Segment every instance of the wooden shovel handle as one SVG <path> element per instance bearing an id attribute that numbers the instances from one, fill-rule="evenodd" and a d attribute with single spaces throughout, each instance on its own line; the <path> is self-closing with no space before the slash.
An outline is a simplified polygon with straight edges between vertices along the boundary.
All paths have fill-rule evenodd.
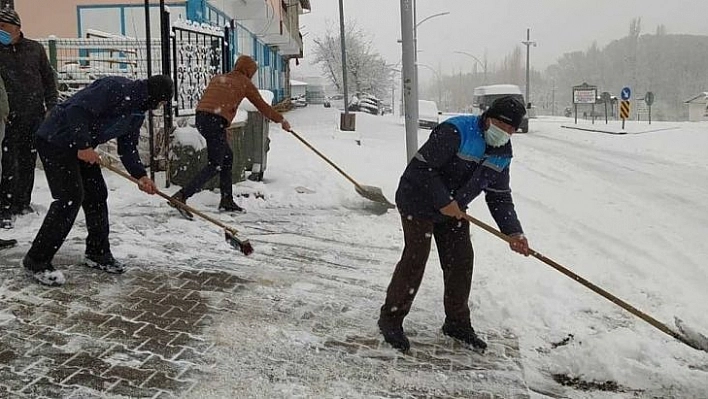
<path id="1" fill-rule="evenodd" d="M 365 192 L 365 190 L 361 185 L 323 154 L 310 144 L 303 138 L 293 130 L 287 131 L 290 133 L 300 141 L 307 147 L 314 152 L 324 160 L 346 178 L 360 190 Z"/>
<path id="2" fill-rule="evenodd" d="M 206 214 L 186 204 L 175 199 L 159 190 L 156 190 L 156 194 L 170 202 L 172 204 L 188 211 L 230 232 L 234 235 L 238 234 L 237 230 Z M 140 182 L 138 180 L 122 170 L 112 165 L 107 160 L 101 159 L 101 166 L 106 168 L 115 173 L 137 184 Z"/>
<path id="3" fill-rule="evenodd" d="M 635 307 L 598 286 L 551 259 L 530 248 L 528 249 L 531 255 L 553 268 L 600 295 L 668 335 L 693 348 L 702 350 L 702 348 L 697 347 L 681 334 L 675 331 L 648 314 L 643 312 Z M 479 220 L 465 213 L 465 219 L 471 223 L 481 228 L 503 240 L 509 243 L 513 240 L 510 237 Z"/>

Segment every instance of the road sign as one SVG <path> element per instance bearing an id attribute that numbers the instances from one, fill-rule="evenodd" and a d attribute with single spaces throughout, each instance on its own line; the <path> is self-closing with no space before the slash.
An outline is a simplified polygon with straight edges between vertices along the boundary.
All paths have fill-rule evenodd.
<path id="1" fill-rule="evenodd" d="M 624 87 L 621 91 L 621 99 L 624 100 L 629 100 L 631 97 L 631 91 L 629 87 Z"/>
<path id="2" fill-rule="evenodd" d="M 577 86 L 573 86 L 573 104 L 595 104 L 597 97 L 597 87 L 585 83 Z"/>
<path id="3" fill-rule="evenodd" d="M 654 100 L 654 96 L 653 92 L 647 92 L 644 99 L 646 104 L 649 106 L 650 106 L 653 104 Z"/>
<path id="4" fill-rule="evenodd" d="M 608 92 L 603 92 L 601 95 L 602 102 L 608 104 L 606 103 L 610 103 L 611 99 L 611 94 Z"/>
<path id="5" fill-rule="evenodd" d="M 620 118 L 623 119 L 629 119 L 630 109 L 630 101 L 626 100 L 622 100 L 620 104 Z"/>

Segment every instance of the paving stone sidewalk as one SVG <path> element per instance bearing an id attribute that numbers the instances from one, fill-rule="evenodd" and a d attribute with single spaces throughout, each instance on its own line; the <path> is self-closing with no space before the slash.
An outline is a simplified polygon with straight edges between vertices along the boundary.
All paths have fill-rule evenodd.
<path id="1" fill-rule="evenodd" d="M 362 254 L 358 246 L 300 233 L 263 235 L 252 240 L 260 249 L 258 257 L 240 257 L 225 271 L 178 269 L 165 265 L 133 265 L 125 275 L 115 276 L 81 266 L 69 256 L 58 256 L 56 262 L 68 276 L 68 284 L 58 288 L 41 287 L 25 276 L 18 265 L 19 252 L 0 256 L 0 398 L 170 398 L 293 397 L 278 390 L 284 384 L 303 388 L 299 397 L 316 397 L 315 393 L 333 394 L 323 380 L 330 371 L 346 379 L 352 397 L 416 398 L 528 398 L 516 336 L 505 332 L 484 331 L 490 347 L 484 356 L 461 347 L 435 330 L 409 323 L 413 351 L 403 356 L 383 343 L 370 318 L 384 286 L 361 276 L 381 269 L 381 262 Z M 306 346 L 292 340 L 291 333 L 309 337 Z M 426 384 L 423 379 L 448 378 L 444 385 Z M 263 332 L 271 329 L 283 332 L 274 339 Z M 422 380 L 410 385 L 410 376 L 417 376 Z M 397 256 L 397 249 L 392 249 L 386 256 Z M 216 382 L 227 385 L 213 389 Z"/>
<path id="2" fill-rule="evenodd" d="M 11 278 L 6 278 L 4 295 L 0 295 L 0 398 L 86 398 L 99 397 L 170 398 L 185 395 L 202 377 L 207 359 L 205 355 L 212 345 L 203 334 L 204 327 L 211 325 L 218 311 L 210 307 L 215 295 L 225 295 L 247 282 L 233 275 L 221 272 L 188 271 L 172 274 L 153 270 L 136 268 L 123 276 L 113 276 L 78 266 L 68 266 L 71 278 L 66 286 L 58 288 L 42 287 L 32 282 L 19 271 L 2 270 L 5 275 L 12 273 Z"/>

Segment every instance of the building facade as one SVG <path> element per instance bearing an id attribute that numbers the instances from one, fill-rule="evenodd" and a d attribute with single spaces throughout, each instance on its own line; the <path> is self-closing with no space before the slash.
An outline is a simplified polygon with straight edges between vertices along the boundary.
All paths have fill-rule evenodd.
<path id="1" fill-rule="evenodd" d="M 183 0 L 163 2 L 168 8 L 173 22 L 179 19 L 208 24 L 222 28 L 228 27 L 230 37 L 226 38 L 232 60 L 242 54 L 251 56 L 259 63 L 258 82 L 259 88 L 273 91 L 276 102 L 289 96 L 289 59 L 303 57 L 302 37 L 299 31 L 299 16 L 310 10 L 310 0 Z M 15 8 L 22 17 L 23 31 L 26 36 L 39 39 L 55 36 L 61 38 L 85 38 L 96 32 L 135 38 L 145 38 L 149 28 L 151 37 L 160 38 L 160 23 L 159 2 L 151 1 L 147 7 L 150 20 L 146 19 L 146 8 L 144 0 L 70 0 L 52 1 L 51 12 L 39 12 L 35 11 L 47 7 L 47 0 L 24 0 L 15 2 Z"/>

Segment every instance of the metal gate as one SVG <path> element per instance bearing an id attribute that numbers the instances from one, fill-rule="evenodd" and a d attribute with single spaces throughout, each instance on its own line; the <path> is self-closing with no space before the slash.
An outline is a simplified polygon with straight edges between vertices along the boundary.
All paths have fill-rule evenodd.
<path id="1" fill-rule="evenodd" d="M 196 24 L 185 21 L 176 21 L 172 26 L 172 55 L 173 78 L 175 85 L 176 104 L 175 111 L 176 116 L 194 115 L 197 104 L 212 77 L 229 69 L 229 50 L 225 37 L 228 37 L 228 29 L 224 29 Z"/>

